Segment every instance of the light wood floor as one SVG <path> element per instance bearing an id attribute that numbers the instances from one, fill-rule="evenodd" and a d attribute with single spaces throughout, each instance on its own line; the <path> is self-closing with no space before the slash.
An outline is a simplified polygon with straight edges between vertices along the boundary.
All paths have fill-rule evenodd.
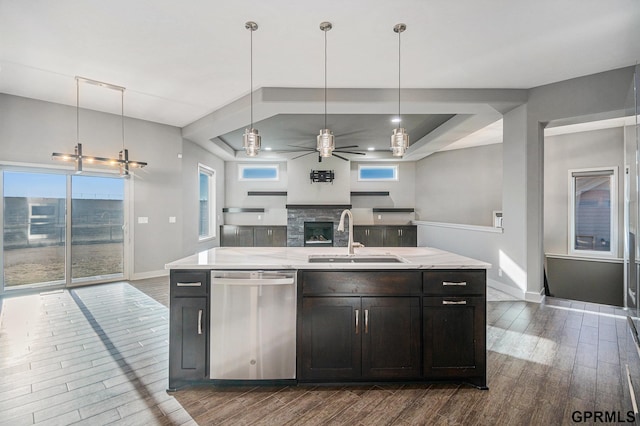
<path id="1" fill-rule="evenodd" d="M 167 395 L 168 317 L 168 277 L 127 283 L 108 284 L 0 299 L 0 425 L 126 424 L 131 425 L 229 424 L 299 425 L 458 424 L 516 425 L 571 424 L 573 411 L 626 411 L 630 408 L 624 397 L 622 372 L 626 361 L 626 312 L 611 307 L 552 299 L 541 305 L 518 301 L 488 302 L 488 392 L 466 386 L 441 384 L 425 385 L 258 387 L 217 388 L 206 386 L 194 387 Z"/>

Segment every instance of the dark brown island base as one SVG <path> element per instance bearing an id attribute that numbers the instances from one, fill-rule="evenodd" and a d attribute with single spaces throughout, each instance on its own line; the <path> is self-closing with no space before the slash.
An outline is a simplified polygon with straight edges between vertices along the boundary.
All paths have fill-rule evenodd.
<path id="1" fill-rule="evenodd" d="M 171 269 L 170 318 L 169 391 L 193 384 L 259 384 L 378 383 L 387 382 L 426 383 L 442 381 L 467 383 L 481 389 L 486 389 L 486 264 L 439 250 L 425 248 L 397 249 L 392 252 L 369 249 L 350 257 L 339 251 L 310 252 L 306 249 L 281 248 L 279 252 L 270 252 L 271 259 L 255 260 L 264 254 L 227 248 L 218 248 L 166 265 Z M 217 320 L 211 321 L 212 310 L 220 309 L 212 298 L 231 298 L 226 290 L 216 290 L 216 281 L 241 269 L 247 277 L 260 278 L 243 282 L 247 305 L 253 304 L 254 308 L 238 315 L 238 321 L 248 324 L 239 344 L 256 340 L 258 348 L 239 351 L 232 361 L 234 368 L 244 363 L 252 375 L 238 375 L 236 379 L 222 380 L 211 371 L 219 367 L 218 350 L 211 343 L 211 334 Z M 263 313 L 292 297 L 291 324 L 262 324 L 270 318 Z M 291 372 L 280 376 L 261 375 L 261 363 L 275 363 L 271 357 L 291 366 L 280 366 L 280 371 Z M 263 283 L 291 283 L 292 293 L 284 293 L 285 285 L 279 285 L 275 303 Z M 291 346 L 291 357 L 283 356 L 279 344 Z M 244 267 L 231 259 L 244 253 Z M 284 271 L 291 281 L 272 278 Z M 265 331 L 274 327 L 282 327 L 282 333 Z M 283 306 L 280 316 L 289 308 Z"/>

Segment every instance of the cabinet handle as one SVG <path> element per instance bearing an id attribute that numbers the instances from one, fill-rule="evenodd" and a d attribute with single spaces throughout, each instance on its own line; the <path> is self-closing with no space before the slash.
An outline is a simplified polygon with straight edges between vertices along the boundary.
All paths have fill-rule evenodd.
<path id="1" fill-rule="evenodd" d="M 178 282 L 176 283 L 177 287 L 198 287 L 202 286 L 202 283 L 200 282 Z"/>
<path id="2" fill-rule="evenodd" d="M 365 330 L 364 329 L 365 334 L 368 334 L 368 319 L 369 313 L 368 309 L 365 309 L 364 312 Z"/>
<path id="3" fill-rule="evenodd" d="M 359 334 L 359 311 L 357 308 L 355 311 L 355 333 L 356 335 Z"/>
<path id="4" fill-rule="evenodd" d="M 441 285 L 446 286 L 467 286 L 467 282 L 447 282 L 445 281 L 441 283 L 443 284 Z"/>
<path id="5" fill-rule="evenodd" d="M 444 305 L 465 305 L 467 304 L 466 300 L 459 301 L 455 301 L 443 300 L 442 303 Z"/>
<path id="6" fill-rule="evenodd" d="M 198 335 L 202 335 L 203 334 L 202 321 L 203 315 L 203 311 L 201 308 L 198 312 Z"/>

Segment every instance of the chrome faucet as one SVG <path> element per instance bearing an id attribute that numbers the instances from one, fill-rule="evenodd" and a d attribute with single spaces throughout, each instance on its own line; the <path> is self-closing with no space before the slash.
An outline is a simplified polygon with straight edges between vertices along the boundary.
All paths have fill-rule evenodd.
<path id="1" fill-rule="evenodd" d="M 338 225 L 337 230 L 344 233 L 344 223 L 345 215 L 349 215 L 349 225 L 348 246 L 348 254 L 350 255 L 354 254 L 354 247 L 364 247 L 364 245 L 353 240 L 353 216 L 351 210 L 345 209 L 341 214 L 340 220 Z"/>

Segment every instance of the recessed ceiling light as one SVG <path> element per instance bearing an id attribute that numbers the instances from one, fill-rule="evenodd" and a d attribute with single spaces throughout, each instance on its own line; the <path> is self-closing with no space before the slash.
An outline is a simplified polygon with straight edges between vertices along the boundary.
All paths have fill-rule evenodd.
<path id="1" fill-rule="evenodd" d="M 375 151 L 375 147 L 368 147 L 367 150 L 370 151 Z"/>
<path id="2" fill-rule="evenodd" d="M 402 121 L 401 118 L 397 117 L 396 117 L 392 119 L 391 122 L 396 123 L 398 123 Z"/>
<path id="3" fill-rule="evenodd" d="M 263 148 L 267 151 L 269 151 L 273 149 L 270 147 L 267 147 Z"/>

